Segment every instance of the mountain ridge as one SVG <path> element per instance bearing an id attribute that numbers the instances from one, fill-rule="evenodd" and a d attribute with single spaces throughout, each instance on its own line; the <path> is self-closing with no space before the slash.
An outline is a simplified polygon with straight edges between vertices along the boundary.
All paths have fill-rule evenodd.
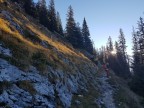
<path id="1" fill-rule="evenodd" d="M 89 86 L 88 80 L 90 79 L 87 75 L 91 76 L 92 82 L 95 81 L 93 74 L 95 74 L 97 68 L 95 64 L 93 63 L 85 56 L 79 51 L 75 49 L 69 44 L 61 39 L 56 37 L 54 33 L 52 33 L 43 26 L 39 24 L 29 16 L 19 7 L 17 3 L 13 3 L 10 1 L 6 1 L 7 5 L 4 5 L 4 3 L 0 4 L 0 25 L 1 23 L 0 30 L 0 41 L 2 49 L 0 54 L 1 62 L 0 66 L 3 67 L 0 69 L 1 73 L 0 74 L 1 84 L 3 87 L 1 91 L 0 100 L 2 106 L 8 106 L 13 108 L 18 107 L 39 107 L 37 106 L 44 107 L 53 108 L 59 106 L 70 107 L 73 93 L 77 93 L 83 91 L 87 91 L 87 87 Z M 5 51 L 10 54 L 6 55 Z M 24 93 L 22 96 L 19 94 Z M 34 104 L 28 104 L 32 102 Z"/>
<path id="2" fill-rule="evenodd" d="M 125 92 L 120 90 L 119 88 L 123 88 L 124 84 L 120 84 L 121 80 L 117 76 L 113 75 L 113 71 L 110 70 L 111 78 L 106 78 L 106 74 L 99 61 L 98 61 L 97 65 L 90 59 L 94 57 L 87 52 L 80 49 L 73 48 L 71 44 L 61 35 L 55 32 L 50 32 L 47 28 L 40 24 L 37 20 L 26 14 L 19 4 L 11 2 L 10 0 L 0 0 L 0 87 L 0 107 L 21 108 L 71 108 L 109 108 L 109 104 L 110 100 L 113 100 L 112 105 L 114 108 L 114 103 L 117 108 L 132 108 L 132 105 L 137 107 L 141 106 L 139 104 L 140 99 L 136 95 L 134 99 L 128 93 L 128 98 L 122 97 Z M 108 101 L 105 101 L 107 97 L 112 98 Z M 134 103 L 130 106 L 129 100 Z M 109 96 L 106 91 L 110 92 Z M 129 91 L 128 87 L 125 88 Z M 106 90 L 102 89 L 106 87 Z M 122 92 L 120 96 L 119 95 L 120 92 Z"/>

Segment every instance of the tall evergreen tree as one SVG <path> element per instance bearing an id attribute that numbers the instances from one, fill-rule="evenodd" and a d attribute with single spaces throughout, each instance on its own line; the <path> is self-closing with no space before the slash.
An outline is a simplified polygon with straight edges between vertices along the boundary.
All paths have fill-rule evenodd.
<path id="1" fill-rule="evenodd" d="M 22 8 L 23 7 L 25 11 L 25 12 L 35 18 L 37 17 L 37 11 L 35 6 L 35 2 L 34 4 L 33 0 L 11 0 L 12 2 L 16 2 L 20 4 Z"/>
<path id="2" fill-rule="evenodd" d="M 82 48 L 83 49 L 84 48 L 83 44 L 84 46 L 82 33 L 81 31 L 80 24 L 78 22 L 76 25 L 75 35 L 77 39 L 77 48 Z"/>
<path id="3" fill-rule="evenodd" d="M 107 50 L 110 51 L 108 52 L 113 51 L 113 44 L 112 39 L 109 35 L 108 41 Z"/>
<path id="4" fill-rule="evenodd" d="M 139 38 L 138 31 L 137 33 L 133 27 L 132 37 L 133 43 L 133 67 L 134 67 L 138 64 L 139 66 L 140 62 L 140 58 L 139 45 Z"/>
<path id="5" fill-rule="evenodd" d="M 58 32 L 57 24 L 56 15 L 55 7 L 54 0 L 50 0 L 49 9 L 49 15 L 50 23 L 49 21 L 50 26 L 49 31 L 50 29 L 53 33 L 54 31 Z"/>
<path id="6" fill-rule="evenodd" d="M 57 32 L 61 35 L 63 36 L 64 35 L 63 30 L 61 19 L 58 11 L 57 13 L 57 20 L 56 18 L 57 22 Z"/>
<path id="7" fill-rule="evenodd" d="M 38 4 L 41 8 L 42 7 L 46 8 L 46 0 L 38 0 Z"/>
<path id="8" fill-rule="evenodd" d="M 120 55 L 124 61 L 125 59 L 126 61 L 126 42 L 124 34 L 122 29 L 120 29 L 119 34 L 120 32 L 118 44 L 119 44 L 119 51 L 120 49 L 119 53 L 120 51 Z"/>
<path id="9" fill-rule="evenodd" d="M 84 46 L 86 50 L 90 53 L 93 53 L 93 46 L 92 42 L 90 38 L 90 35 L 89 31 L 86 20 L 85 19 L 84 17 L 82 29 L 82 33 L 84 40 Z"/>
<path id="10" fill-rule="evenodd" d="M 117 56 L 118 55 L 120 50 L 119 51 L 119 46 L 117 41 L 115 41 L 115 47 Z"/>
<path id="11" fill-rule="evenodd" d="M 111 50 L 108 50 L 108 57 L 107 62 L 108 62 L 110 67 L 116 74 L 116 75 L 121 76 L 122 67 L 121 69 L 120 64 L 117 57 L 118 57 L 119 51 L 119 46 L 117 41 L 115 41 L 115 48 L 114 49 L 116 50 L 116 54 L 114 55 L 110 53 L 109 52 Z"/>
<path id="12" fill-rule="evenodd" d="M 73 10 L 71 6 L 69 6 L 68 11 L 67 17 L 66 30 L 66 37 L 69 42 L 75 47 L 77 46 L 77 39 L 75 33 L 76 27 L 76 23 L 75 23 Z"/>
<path id="13" fill-rule="evenodd" d="M 48 28 L 49 28 L 49 19 L 48 10 L 46 5 L 46 1 L 44 0 L 39 0 L 36 6 L 37 8 L 38 14 L 38 18 L 41 24 Z"/>
<path id="14" fill-rule="evenodd" d="M 120 75 L 125 78 L 129 78 L 130 76 L 130 71 L 128 62 L 127 58 L 126 49 L 126 42 L 124 34 L 122 29 L 121 28 L 119 32 L 120 32 L 118 43 L 118 49 L 119 51 L 117 53 L 117 57 L 120 67 L 122 71 L 121 71 Z"/>
<path id="15" fill-rule="evenodd" d="M 144 96 L 144 71 L 143 72 L 144 68 L 144 60 L 143 62 L 144 58 L 143 56 L 144 52 L 143 54 L 144 46 L 144 25 L 143 18 L 140 18 L 140 21 L 138 23 L 138 30 L 136 33 L 133 29 L 133 35 L 132 33 L 133 39 L 133 69 L 134 75 L 132 80 L 130 84 L 131 89 L 137 93 L 138 94 L 142 96 Z"/>
<path id="16" fill-rule="evenodd" d="M 138 23 L 138 29 L 139 43 L 139 50 L 140 48 L 139 52 L 140 50 L 140 55 L 141 63 L 144 64 L 144 22 L 143 18 L 140 17 L 140 21 Z"/>
<path id="17" fill-rule="evenodd" d="M 24 8 L 26 12 L 27 13 L 32 16 L 35 17 L 36 17 L 37 13 L 36 12 L 36 8 L 34 3 L 33 0 L 25 0 L 23 1 L 24 3 Z"/>

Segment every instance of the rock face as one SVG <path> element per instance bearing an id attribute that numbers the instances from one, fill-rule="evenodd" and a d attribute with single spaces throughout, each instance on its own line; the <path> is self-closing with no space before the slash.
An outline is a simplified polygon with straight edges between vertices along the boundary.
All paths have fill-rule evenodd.
<path id="1" fill-rule="evenodd" d="M 12 55 L 9 49 L 3 47 L 3 46 L 0 42 L 0 54 L 2 54 L 8 56 L 12 56 Z"/>
<path id="2" fill-rule="evenodd" d="M 28 71 L 25 72 L 20 70 L 15 66 L 12 65 L 5 60 L 4 59 L 0 59 L 0 86 L 2 87 L 0 90 L 0 103 L 4 105 L 10 106 L 12 108 L 36 107 L 49 108 L 56 108 L 57 104 L 57 100 L 59 99 L 61 104 L 66 108 L 70 107 L 73 94 L 75 93 L 79 94 L 81 90 L 82 92 L 87 91 L 88 82 L 89 78 L 91 78 L 91 82 L 94 83 L 94 79 L 92 74 L 95 74 L 95 68 L 88 71 L 89 76 L 85 76 L 85 73 L 81 74 L 83 73 L 78 72 L 74 75 L 65 73 L 61 70 L 55 70 L 50 67 L 48 67 L 50 71 L 46 76 L 41 75 L 41 74 L 35 67 L 31 66 Z M 10 50 L 0 46 L 0 53 L 9 56 L 11 56 Z M 53 82 L 49 80 L 49 78 L 54 80 Z"/>
<path id="3" fill-rule="evenodd" d="M 24 34 L 22 29 L 18 23 L 15 23 L 14 19 L 13 21 L 13 15 L 7 11 L 3 10 L 1 13 L 6 20 L 9 21 L 10 25 L 14 27 L 19 33 L 23 35 Z"/>
<path id="4" fill-rule="evenodd" d="M 13 66 L 6 61 L 2 59 L 0 59 L 0 81 L 1 85 L 7 86 L 8 84 L 8 87 L 2 87 L 1 93 L 0 96 L 0 102 L 3 103 L 4 103 L 13 108 L 33 107 L 38 106 L 51 108 L 55 108 L 57 103 L 56 104 L 56 99 L 59 98 L 65 108 L 66 108 L 70 107 L 73 94 L 74 93 L 78 93 L 78 90 L 83 89 L 85 92 L 87 88 L 86 89 L 87 84 L 82 82 L 84 81 L 82 80 L 86 80 L 86 79 L 82 74 L 78 73 L 75 75 L 63 75 L 65 74 L 61 71 L 53 71 L 54 77 L 56 77 L 59 79 L 55 80 L 55 83 L 53 84 L 49 81 L 48 77 L 40 75 L 39 71 L 37 71 L 33 66 L 28 72 L 24 72 L 18 69 L 17 67 Z M 22 82 L 29 82 L 25 84 L 25 86 L 30 85 L 30 88 L 25 88 L 21 86 L 20 86 Z M 31 87 L 33 91 L 28 90 L 30 89 Z M 35 91 L 35 93 L 30 93 L 33 92 L 34 92 Z"/>
<path id="5" fill-rule="evenodd" d="M 114 89 L 112 87 L 107 81 L 108 79 L 105 73 L 103 72 L 101 77 L 99 79 L 98 77 L 98 82 L 102 85 L 98 85 L 99 88 L 102 96 L 97 100 L 98 102 L 96 103 L 98 103 L 100 108 L 101 108 L 103 104 L 106 108 L 116 108 L 113 97 L 114 93 Z"/>
<path id="6" fill-rule="evenodd" d="M 96 87 L 96 81 L 94 76 L 96 73 L 97 67 L 89 60 L 79 52 L 74 50 L 72 47 L 60 42 L 54 40 L 54 39 L 48 38 L 48 34 L 47 30 L 41 32 L 38 28 L 36 24 L 31 20 L 32 22 L 29 21 L 29 17 L 27 18 L 21 16 L 17 16 L 21 13 L 15 10 L 10 4 L 7 10 L 2 10 L 0 7 L 0 20 L 3 22 L 4 21 L 8 22 L 3 24 L 5 27 L 0 27 L 0 107 L 23 108 L 31 107 L 34 108 L 56 108 L 60 106 L 65 108 L 69 108 L 71 106 L 71 102 L 74 94 L 81 94 L 88 91 L 89 85 Z M 18 65 L 25 60 L 21 59 L 21 55 L 28 59 L 30 59 L 26 57 L 33 48 L 35 50 L 29 54 L 33 56 L 37 51 L 37 50 L 46 52 L 42 55 L 35 56 L 35 62 L 41 62 L 36 64 L 42 63 L 44 59 L 44 65 L 46 69 L 45 75 L 42 71 L 38 71 L 36 66 L 32 63 L 29 64 L 27 69 L 23 70 L 15 65 L 15 60 Z M 55 63 L 60 64 L 61 68 L 55 68 Z M 46 58 L 42 59 L 44 54 L 47 55 Z M 34 44 L 33 38 L 38 42 Z M 31 25 L 31 28 L 28 28 L 28 25 Z M 68 69 L 64 69 L 64 67 L 68 67 Z M 45 28 L 41 26 L 42 30 Z M 7 34 L 7 28 L 9 32 Z M 28 61 L 32 60 L 33 57 Z M 19 14 L 14 14 L 18 12 Z M 19 58 L 18 60 L 17 55 Z M 54 63 L 49 63 L 52 62 Z M 25 64 L 28 62 L 24 63 Z"/>

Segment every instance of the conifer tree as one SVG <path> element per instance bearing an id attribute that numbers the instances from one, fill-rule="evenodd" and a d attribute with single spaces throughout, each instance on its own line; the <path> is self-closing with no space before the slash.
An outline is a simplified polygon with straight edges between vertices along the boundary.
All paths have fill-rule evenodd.
<path id="1" fill-rule="evenodd" d="M 138 36 L 139 33 L 135 31 L 134 27 L 133 30 L 132 34 L 133 46 L 133 67 L 136 67 L 137 63 L 139 66 L 140 62 L 140 58 L 139 45 L 139 34 Z"/>
<path id="2" fill-rule="evenodd" d="M 116 54 L 114 54 L 114 55 L 109 52 L 111 50 L 108 50 L 108 57 L 107 62 L 108 62 L 110 67 L 116 74 L 116 75 L 120 76 L 120 74 L 122 70 L 122 67 L 121 69 L 120 64 L 117 57 L 118 57 L 119 51 L 119 46 L 117 41 L 115 41 L 115 48 L 114 49 L 116 50 Z"/>
<path id="3" fill-rule="evenodd" d="M 86 20 L 85 19 L 84 17 L 82 29 L 82 33 L 84 40 L 84 46 L 86 50 L 90 53 L 93 53 L 93 46 L 92 42 L 90 38 L 90 35 L 89 31 Z"/>
<path id="4" fill-rule="evenodd" d="M 119 34 L 120 32 L 118 44 L 119 44 L 119 49 L 120 51 L 119 52 L 121 57 L 125 62 L 126 58 L 126 42 L 124 34 L 122 29 L 120 29 Z"/>
<path id="5" fill-rule="evenodd" d="M 36 17 L 37 12 L 36 14 L 36 8 L 34 3 L 33 0 L 24 0 L 24 6 L 25 12 L 34 17 Z"/>
<path id="6" fill-rule="evenodd" d="M 77 40 L 77 48 L 79 48 L 83 49 L 84 48 L 83 44 L 84 46 L 82 33 L 81 30 L 79 22 L 78 24 L 77 22 L 76 27 L 75 33 Z"/>
<path id="7" fill-rule="evenodd" d="M 12 2 L 16 2 L 20 4 L 22 8 L 23 7 L 25 11 L 25 12 L 35 18 L 37 17 L 37 11 L 35 6 L 35 2 L 34 4 L 33 0 L 11 0 Z"/>
<path id="8" fill-rule="evenodd" d="M 54 0 L 50 0 L 49 9 L 49 21 L 50 19 L 49 26 L 50 24 L 49 31 L 50 29 L 53 33 L 54 31 L 58 32 L 58 27 L 57 29 L 58 25 L 57 27 L 56 13 L 55 8 Z"/>
<path id="9" fill-rule="evenodd" d="M 124 77 L 125 78 L 129 78 L 130 76 L 129 64 L 128 63 L 126 51 L 126 42 L 124 34 L 122 29 L 121 28 L 119 32 L 120 32 L 118 43 L 118 48 L 117 57 L 120 67 L 121 71 L 120 76 Z"/>
<path id="10" fill-rule="evenodd" d="M 57 20 L 56 18 L 57 22 L 57 32 L 61 35 L 63 36 L 64 35 L 63 30 L 61 19 L 58 11 L 57 13 Z"/>
<path id="11" fill-rule="evenodd" d="M 46 0 L 38 0 L 38 4 L 41 8 L 42 7 L 46 8 Z"/>
<path id="12" fill-rule="evenodd" d="M 69 6 L 68 11 L 67 17 L 66 30 L 66 37 L 69 42 L 75 47 L 77 46 L 77 39 L 75 33 L 76 27 L 76 23 L 75 23 L 73 10 L 71 6 Z"/>
<path id="13" fill-rule="evenodd" d="M 109 35 L 108 42 L 107 50 L 110 51 L 108 52 L 113 51 L 113 44 L 112 39 Z"/>
<path id="14" fill-rule="evenodd" d="M 46 1 L 44 0 L 39 0 L 36 6 L 37 7 L 38 15 L 39 22 L 46 27 L 49 28 L 49 21 L 48 10 L 46 5 Z"/>
<path id="15" fill-rule="evenodd" d="M 139 38 L 139 46 L 140 56 L 141 62 L 140 60 L 141 64 L 144 64 L 144 22 L 143 18 L 140 17 L 140 21 L 138 23 L 138 33 L 137 31 Z"/>
<path id="16" fill-rule="evenodd" d="M 117 41 L 115 41 L 115 47 L 117 56 L 119 52 L 119 46 Z"/>
<path id="17" fill-rule="evenodd" d="M 134 75 L 132 80 L 130 84 L 131 89 L 138 94 L 142 96 L 144 96 L 144 71 L 143 72 L 144 68 L 144 60 L 143 62 L 144 58 L 143 56 L 144 42 L 144 25 L 143 18 L 140 18 L 140 21 L 138 23 L 138 30 L 136 33 L 133 29 L 132 37 L 133 35 L 133 69 Z"/>

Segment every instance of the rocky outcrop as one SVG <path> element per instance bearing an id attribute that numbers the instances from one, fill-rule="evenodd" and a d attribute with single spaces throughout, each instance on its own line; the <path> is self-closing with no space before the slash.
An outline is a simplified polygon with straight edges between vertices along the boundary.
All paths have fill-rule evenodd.
<path id="1" fill-rule="evenodd" d="M 23 35 L 23 33 L 24 35 L 23 30 L 18 23 L 15 22 L 14 19 L 13 15 L 7 11 L 3 10 L 2 12 L 1 10 L 1 13 L 5 19 L 9 22 L 11 26 L 15 28 L 19 33 Z M 11 29 L 13 29 L 12 27 Z"/>
<path id="2" fill-rule="evenodd" d="M 3 48 L 5 47 L 1 44 L 3 43 L 0 43 L 0 54 L 8 56 L 12 56 L 12 55 L 9 49 L 7 48 Z"/>
<path id="3" fill-rule="evenodd" d="M 91 61 L 78 51 L 77 51 L 66 43 L 61 40 L 63 42 L 59 42 L 56 36 L 40 25 L 41 29 L 37 29 L 40 27 L 35 23 L 29 21 L 29 17 L 17 16 L 21 13 L 19 11 L 15 12 L 14 7 L 10 5 L 7 10 L 1 10 L 0 15 L 2 21 L 4 26 L 0 28 L 2 28 L 0 34 L 1 38 L 0 42 L 5 44 L 0 44 L 0 87 L 1 85 L 0 92 L 0 107 L 23 108 L 29 107 L 40 108 L 56 108 L 59 106 L 66 108 L 70 108 L 72 100 L 74 94 L 82 94 L 89 91 L 89 87 L 90 85 L 96 88 L 96 83 L 95 76 L 97 68 Z M 35 64 L 43 63 L 44 59 L 44 65 L 46 69 L 44 73 L 42 71 L 38 71 Z M 29 64 L 26 69 L 21 70 L 20 66 L 27 63 L 27 60 Z M 38 51 L 40 52 L 45 51 L 40 57 Z M 26 24 L 28 24 L 32 26 L 31 30 Z M 7 34 L 7 28 L 9 32 Z M 34 54 L 37 54 L 35 58 Z M 50 32 L 52 34 L 49 36 Z M 23 59 L 21 58 L 23 55 Z"/>
<path id="4" fill-rule="evenodd" d="M 35 67 L 30 67 L 30 69 L 26 72 L 20 70 L 16 67 L 10 64 L 6 61 L 2 59 L 0 59 L 0 86 L 2 86 L 0 97 L 0 103 L 4 103 L 3 104 L 11 107 L 12 108 L 34 107 L 52 108 L 56 108 L 57 104 L 57 100 L 59 99 L 61 104 L 66 108 L 70 107 L 73 94 L 75 93 L 79 94 L 81 90 L 83 91 L 87 91 L 88 81 L 87 76 L 82 75 L 80 72 L 76 73 L 75 75 L 67 74 L 60 70 L 53 70 L 49 67 L 52 71 L 47 74 L 50 74 L 45 76 L 41 75 L 39 71 L 37 71 Z M 53 82 L 49 79 L 50 77 L 54 80 Z M 95 82 L 92 78 L 91 83 Z"/>

